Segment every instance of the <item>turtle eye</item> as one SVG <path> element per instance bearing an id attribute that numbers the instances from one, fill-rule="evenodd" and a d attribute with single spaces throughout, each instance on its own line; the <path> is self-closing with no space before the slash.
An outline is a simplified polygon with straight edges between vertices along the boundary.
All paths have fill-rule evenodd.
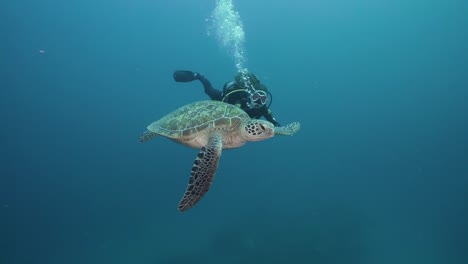
<path id="1" fill-rule="evenodd" d="M 265 130 L 265 128 L 263 124 L 260 124 L 261 129 L 264 130 Z"/>

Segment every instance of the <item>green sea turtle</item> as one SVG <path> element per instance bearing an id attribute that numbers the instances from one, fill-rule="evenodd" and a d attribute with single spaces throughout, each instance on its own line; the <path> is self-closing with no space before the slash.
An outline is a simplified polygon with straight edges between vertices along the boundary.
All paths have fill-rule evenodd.
<path id="1" fill-rule="evenodd" d="M 240 108 L 230 104 L 212 100 L 194 102 L 181 107 L 149 125 L 146 130 L 139 138 L 139 142 L 145 142 L 159 135 L 166 137 L 180 144 L 200 150 L 193 164 L 187 188 L 178 206 L 178 211 L 185 211 L 194 206 L 204 195 L 209 189 L 215 175 L 222 149 L 230 149 L 240 147 L 249 141 L 259 141 L 271 138 L 275 135 L 292 135 L 298 131 L 300 127 L 299 122 L 294 122 L 284 127 L 274 127 L 272 123 L 265 120 L 252 119 Z"/>

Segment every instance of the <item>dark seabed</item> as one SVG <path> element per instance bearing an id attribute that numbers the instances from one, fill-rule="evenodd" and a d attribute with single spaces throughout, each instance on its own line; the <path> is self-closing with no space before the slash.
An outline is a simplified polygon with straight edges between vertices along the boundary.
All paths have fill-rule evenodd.
<path id="1" fill-rule="evenodd" d="M 460 0 L 265 1 L 230 1 L 134 0 L 17 1 L 0 2 L 1 22 L 0 77 L 0 264 L 128 264 L 230 263 L 401 264 L 468 264 L 468 2 Z M 238 61 L 258 76 L 273 94 L 272 111 L 282 124 L 300 120 L 302 128 L 294 137 L 279 137 L 223 152 L 216 178 L 208 194 L 193 208 L 183 213 L 177 212 L 177 204 L 186 187 L 192 163 L 198 152 L 161 137 L 143 144 L 136 139 L 148 124 L 183 104 L 207 98 L 200 83 L 175 83 L 171 76 L 175 69 L 200 71 L 219 89 L 236 74 Z M 234 42 L 241 40 L 241 58 L 233 56 L 233 46 L 222 46 L 219 34 Z M 228 27 L 215 31 L 224 15 Z M 243 30 L 245 35 L 229 35 L 234 29 Z"/>

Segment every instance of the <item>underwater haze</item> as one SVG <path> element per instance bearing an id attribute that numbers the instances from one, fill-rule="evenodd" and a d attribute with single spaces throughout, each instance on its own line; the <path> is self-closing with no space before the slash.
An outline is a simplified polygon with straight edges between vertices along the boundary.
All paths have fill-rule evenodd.
<path id="1" fill-rule="evenodd" d="M 191 1 L 181 0 L 69 0 L 1 1 L 0 84 L 0 264 L 145 264 L 214 263 L 417 264 L 468 264 L 468 2 L 464 0 L 292 0 L 288 1 L 206 0 Z M 223 152 L 215 178 L 209 192 L 191 210 L 181 213 L 176 208 L 185 190 L 197 151 L 161 137 L 142 144 L 137 140 L 147 125 L 183 105 L 208 98 L 200 82 L 178 83 L 172 77 L 174 70 L 191 70 L 204 74 L 218 90 L 239 72 L 254 72 L 273 95 L 271 110 L 280 123 L 301 122 L 301 130 L 293 137 L 277 137 Z"/>

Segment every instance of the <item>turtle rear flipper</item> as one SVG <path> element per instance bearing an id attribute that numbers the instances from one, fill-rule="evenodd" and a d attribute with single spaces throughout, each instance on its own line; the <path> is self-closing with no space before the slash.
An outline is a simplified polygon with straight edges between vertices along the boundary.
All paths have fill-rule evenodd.
<path id="1" fill-rule="evenodd" d="M 275 135 L 282 135 L 291 136 L 298 132 L 300 128 L 300 123 L 298 122 L 293 122 L 285 126 L 279 127 L 275 127 Z"/>
<path id="2" fill-rule="evenodd" d="M 145 131 L 141 134 L 139 138 L 139 142 L 145 142 L 150 140 L 156 136 L 157 136 L 157 133 L 152 132 L 148 130 L 146 131 Z"/>
<path id="3" fill-rule="evenodd" d="M 194 206 L 205 194 L 209 189 L 215 176 L 222 150 L 222 141 L 223 137 L 219 132 L 210 136 L 206 146 L 202 147 L 194 162 L 186 191 L 178 206 L 178 210 L 182 212 L 187 210 Z"/>

